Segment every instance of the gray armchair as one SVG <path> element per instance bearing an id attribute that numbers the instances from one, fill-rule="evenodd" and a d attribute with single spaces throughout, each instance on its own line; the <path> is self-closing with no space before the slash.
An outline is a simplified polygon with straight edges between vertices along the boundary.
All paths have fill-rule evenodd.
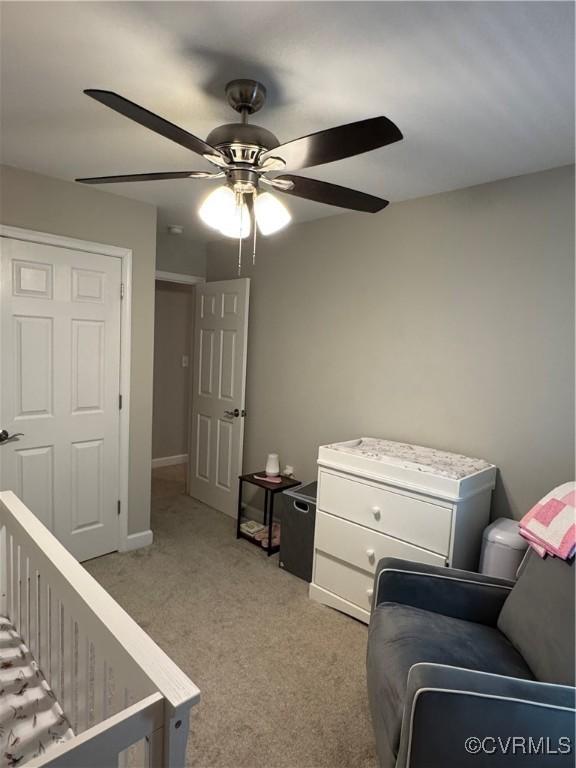
<path id="1" fill-rule="evenodd" d="M 386 558 L 379 563 L 376 574 L 367 653 L 368 692 L 380 768 L 510 768 L 514 766 L 537 766 L 541 768 L 574 768 L 576 747 L 575 628 L 575 563 L 529 554 L 517 583 L 469 572 Z"/>

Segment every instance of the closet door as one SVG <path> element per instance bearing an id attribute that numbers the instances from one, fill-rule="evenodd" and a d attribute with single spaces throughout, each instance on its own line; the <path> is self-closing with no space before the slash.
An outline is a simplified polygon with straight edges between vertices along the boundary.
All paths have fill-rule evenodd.
<path id="1" fill-rule="evenodd" d="M 0 428 L 22 436 L 0 442 L 0 490 L 12 490 L 80 561 L 118 550 L 120 321 L 121 313 L 121 259 L 50 245 L 1 237 L 1 323 Z"/>

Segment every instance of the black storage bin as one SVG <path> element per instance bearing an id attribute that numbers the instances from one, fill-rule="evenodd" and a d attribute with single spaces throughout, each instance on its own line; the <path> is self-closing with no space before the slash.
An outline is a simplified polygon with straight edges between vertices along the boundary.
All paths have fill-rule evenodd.
<path id="1" fill-rule="evenodd" d="M 312 578 L 314 535 L 316 511 L 317 481 L 307 485 L 303 485 L 283 492 L 284 507 L 282 515 L 281 535 L 279 559 L 279 566 L 309 583 Z"/>

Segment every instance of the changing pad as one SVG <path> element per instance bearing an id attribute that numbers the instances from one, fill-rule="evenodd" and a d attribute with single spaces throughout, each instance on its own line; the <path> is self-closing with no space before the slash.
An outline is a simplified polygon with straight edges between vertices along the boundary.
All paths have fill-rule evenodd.
<path id="1" fill-rule="evenodd" d="M 494 488 L 496 467 L 485 460 L 431 448 L 372 437 L 364 437 L 319 447 L 318 464 L 325 467 L 413 490 L 449 500 L 463 499 L 488 487 Z"/>
<path id="2" fill-rule="evenodd" d="M 0 616 L 0 768 L 24 765 L 28 760 L 46 753 L 53 746 L 72 738 L 74 734 L 53 692 L 38 667 L 36 662 L 9 619 Z"/>
<path id="3" fill-rule="evenodd" d="M 461 479 L 491 467 L 487 461 L 462 455 L 417 445 L 395 442 L 389 440 L 374 438 L 362 438 L 354 443 L 331 444 L 328 448 L 350 454 L 362 456 L 373 460 L 397 464 L 423 472 L 444 477 L 455 480 Z"/>

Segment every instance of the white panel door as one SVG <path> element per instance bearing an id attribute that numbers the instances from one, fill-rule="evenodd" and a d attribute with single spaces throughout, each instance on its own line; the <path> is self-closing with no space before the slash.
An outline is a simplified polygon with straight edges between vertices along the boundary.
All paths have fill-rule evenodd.
<path id="1" fill-rule="evenodd" d="M 194 333 L 194 358 L 189 475 L 189 491 L 190 495 L 227 514 L 235 517 L 237 510 L 238 476 L 242 470 L 249 293 L 249 278 L 208 283 L 197 287 Z"/>
<path id="2" fill-rule="evenodd" d="M 23 436 L 0 444 L 0 489 L 13 490 L 39 518 L 80 561 L 118 549 L 120 320 L 121 260 L 117 258 L 1 237 L 1 317 L 0 428 Z"/>

